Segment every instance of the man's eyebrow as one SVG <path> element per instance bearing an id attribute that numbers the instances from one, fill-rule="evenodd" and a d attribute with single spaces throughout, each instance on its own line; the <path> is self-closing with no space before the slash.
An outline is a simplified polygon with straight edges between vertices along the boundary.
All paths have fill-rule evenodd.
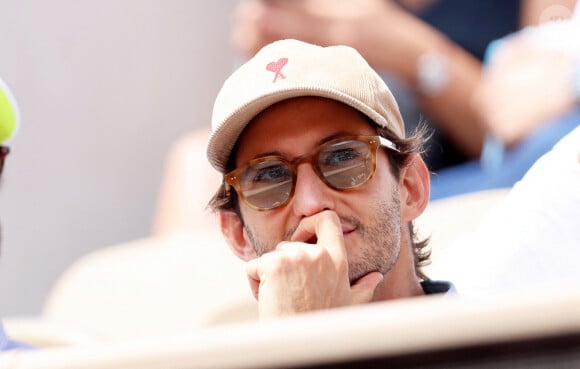
<path id="1" fill-rule="evenodd" d="M 353 134 L 345 131 L 341 131 L 324 137 L 317 141 L 314 146 L 313 150 L 323 144 L 334 139 L 346 136 L 353 136 Z M 262 158 L 268 156 L 277 156 L 285 158 L 288 156 L 277 150 L 273 150 L 275 151 L 264 152 L 254 156 L 251 160 Z M 293 158 L 288 158 L 291 159 Z"/>

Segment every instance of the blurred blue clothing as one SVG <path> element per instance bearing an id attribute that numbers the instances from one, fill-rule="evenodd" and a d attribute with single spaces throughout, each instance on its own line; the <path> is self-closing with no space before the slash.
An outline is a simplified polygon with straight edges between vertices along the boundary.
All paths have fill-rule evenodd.
<path id="1" fill-rule="evenodd" d="M 32 346 L 15 341 L 9 339 L 6 335 L 1 320 L 0 323 L 0 351 L 12 350 L 17 349 L 30 349 L 34 348 Z"/>
<path id="2" fill-rule="evenodd" d="M 520 180 L 534 162 L 547 152 L 564 136 L 580 125 L 580 108 L 577 109 L 566 115 L 543 125 L 517 145 L 506 151 L 495 142 L 491 140 L 486 144 L 481 160 L 468 162 L 457 166 L 444 169 L 431 175 L 431 201 L 454 195 L 491 189 L 510 187 Z"/>
<path id="3" fill-rule="evenodd" d="M 450 39 L 477 58 L 482 61 L 488 45 L 493 40 L 501 38 L 516 31 L 520 28 L 520 14 L 521 4 L 520 0 L 438 0 L 428 5 L 416 14 L 420 18 L 444 34 Z"/>

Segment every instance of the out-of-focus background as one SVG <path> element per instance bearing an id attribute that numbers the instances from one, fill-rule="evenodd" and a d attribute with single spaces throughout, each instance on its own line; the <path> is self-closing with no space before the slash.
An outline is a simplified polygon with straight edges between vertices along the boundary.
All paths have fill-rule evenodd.
<path id="1" fill-rule="evenodd" d="M 9 143 L 12 150 L 3 175 L 0 194 L 0 215 L 3 231 L 0 262 L 0 316 L 37 314 L 49 289 L 63 270 L 81 255 L 101 247 L 145 237 L 150 234 L 166 154 L 172 142 L 191 129 L 209 125 L 213 101 L 222 82 L 231 71 L 235 60 L 229 41 L 230 19 L 235 0 L 215 1 L 171 0 L 53 0 L 0 0 L 0 75 L 11 88 L 19 103 L 22 116 L 22 125 L 17 137 Z"/>

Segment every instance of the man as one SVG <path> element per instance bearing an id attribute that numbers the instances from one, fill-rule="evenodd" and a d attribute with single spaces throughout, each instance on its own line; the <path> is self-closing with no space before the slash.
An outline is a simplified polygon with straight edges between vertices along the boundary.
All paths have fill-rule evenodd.
<path id="1" fill-rule="evenodd" d="M 13 136 L 17 129 L 19 121 L 19 116 L 16 104 L 6 84 L 0 79 L 0 177 L 1 177 L 4 166 L 5 159 L 9 152 L 9 148 L 4 145 L 8 139 Z M 0 351 L 15 349 L 29 348 L 29 346 L 9 339 L 6 335 L 1 320 L 0 322 Z"/>
<path id="2" fill-rule="evenodd" d="M 212 120 L 212 132 L 207 149 L 208 160 L 224 177 L 224 182 L 210 203 L 210 207 L 218 212 L 222 233 L 235 254 L 247 262 L 247 273 L 254 296 L 258 299 L 260 317 L 272 317 L 307 311 L 450 291 L 450 283 L 430 281 L 419 269 L 428 259 L 427 240 L 417 241 L 412 223 L 423 211 L 429 199 L 429 173 L 420 155 L 425 133 L 421 131 L 405 139 L 404 124 L 393 96 L 381 78 L 354 49 L 345 46 L 321 47 L 294 40 L 281 40 L 266 46 L 232 75 L 224 84 L 215 102 Z"/>

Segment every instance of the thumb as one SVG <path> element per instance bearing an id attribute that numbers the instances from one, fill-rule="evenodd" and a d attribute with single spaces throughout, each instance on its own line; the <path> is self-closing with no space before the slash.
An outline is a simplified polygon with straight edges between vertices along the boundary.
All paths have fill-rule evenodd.
<path id="1" fill-rule="evenodd" d="M 370 272 L 356 281 L 351 287 L 351 296 L 353 304 L 358 304 L 370 302 L 379 283 L 383 281 L 384 277 L 380 272 Z"/>

